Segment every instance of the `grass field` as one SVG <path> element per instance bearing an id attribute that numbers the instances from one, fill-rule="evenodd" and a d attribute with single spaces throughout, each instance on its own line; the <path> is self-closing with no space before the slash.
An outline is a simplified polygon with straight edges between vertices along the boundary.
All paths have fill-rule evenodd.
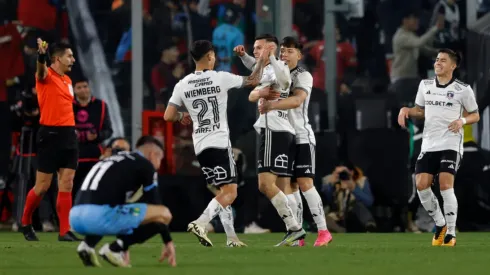
<path id="1" fill-rule="evenodd" d="M 131 248 L 132 269 L 117 269 L 102 261 L 103 268 L 84 268 L 75 251 L 77 243 L 57 243 L 55 234 L 39 234 L 41 242 L 25 242 L 20 233 L 0 233 L 0 274 L 10 275 L 16 274 L 69 275 L 108 274 L 194 274 L 199 275 L 244 274 L 248 275 L 265 274 L 269 275 L 302 274 L 368 274 L 413 274 L 417 275 L 434 274 L 489 274 L 490 264 L 490 234 L 480 233 L 458 233 L 458 246 L 453 248 L 445 247 L 430 247 L 431 234 L 354 234 L 334 235 L 334 242 L 328 247 L 313 248 L 314 235 L 310 233 L 306 247 L 273 247 L 281 238 L 282 234 L 242 235 L 242 240 L 248 244 L 248 248 L 225 248 L 225 236 L 221 234 L 209 234 L 215 246 L 211 248 L 202 247 L 192 235 L 184 233 L 174 233 L 173 237 L 176 245 L 178 267 L 174 268 L 158 263 L 161 247 L 160 239 L 156 238 L 147 243 Z M 105 241 L 113 240 L 108 237 Z"/>

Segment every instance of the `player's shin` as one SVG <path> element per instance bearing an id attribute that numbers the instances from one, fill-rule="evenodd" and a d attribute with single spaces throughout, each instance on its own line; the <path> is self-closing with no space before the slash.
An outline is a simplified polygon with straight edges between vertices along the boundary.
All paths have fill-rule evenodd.
<path id="1" fill-rule="evenodd" d="M 419 190 L 417 191 L 421 202 L 424 208 L 428 213 L 434 220 L 437 226 L 441 227 L 445 225 L 446 222 L 443 215 L 439 205 L 439 203 L 436 197 L 433 193 L 430 187 L 428 188 L 423 190 Z"/>
<path id="2" fill-rule="evenodd" d="M 444 205 L 444 211 L 447 223 L 447 235 L 457 236 L 456 235 L 456 226 L 458 207 L 458 203 L 453 188 L 452 188 L 445 190 L 441 190 L 441 195 L 443 199 Z"/>
<path id="3" fill-rule="evenodd" d="M 213 218 L 217 216 L 223 207 L 220 204 L 214 197 L 210 202 L 207 207 L 201 215 L 196 221 L 198 223 L 202 226 L 206 226 Z"/>
<path id="4" fill-rule="evenodd" d="M 291 185 L 292 193 L 294 196 L 296 201 L 297 209 L 295 213 L 296 213 L 296 217 L 299 225 L 302 226 L 303 222 L 303 205 L 301 195 L 299 191 L 299 187 L 297 183 L 292 183 Z"/>
<path id="5" fill-rule="evenodd" d="M 318 230 L 327 230 L 327 227 L 324 213 L 322 200 L 319 193 L 318 192 L 314 186 L 311 186 L 310 188 L 305 191 L 302 192 L 304 196 L 314 220 Z"/>
<path id="6" fill-rule="evenodd" d="M 301 229 L 301 228 L 296 220 L 295 216 L 292 211 L 290 205 L 289 207 L 287 196 L 276 187 L 277 191 L 276 195 L 272 197 L 271 202 L 276 209 L 278 213 L 285 223 L 287 229 L 289 230 L 296 231 Z"/>
<path id="7" fill-rule="evenodd" d="M 231 206 L 227 206 L 220 211 L 219 216 L 223 226 L 228 239 L 238 239 L 234 227 L 234 221 L 232 208 Z"/>

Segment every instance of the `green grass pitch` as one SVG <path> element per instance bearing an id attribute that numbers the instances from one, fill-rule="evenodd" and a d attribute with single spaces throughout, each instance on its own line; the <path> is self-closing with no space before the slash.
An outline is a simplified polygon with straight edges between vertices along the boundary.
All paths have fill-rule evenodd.
<path id="1" fill-rule="evenodd" d="M 273 247 L 280 240 L 283 234 L 240 235 L 241 239 L 250 246 L 246 248 L 226 248 L 224 234 L 209 234 L 215 246 L 211 248 L 201 246 L 195 237 L 187 233 L 174 233 L 173 237 L 176 245 L 178 267 L 172 269 L 165 263 L 161 264 L 157 261 L 161 251 L 161 240 L 157 237 L 142 245 L 134 246 L 131 250 L 131 260 L 133 267 L 128 269 L 114 268 L 100 258 L 103 268 L 84 268 L 75 251 L 77 243 L 58 243 L 56 234 L 39 234 L 40 242 L 26 242 L 20 233 L 2 233 L 0 235 L 0 275 L 12 275 L 21 274 L 68 275 L 111 274 L 115 275 L 130 274 L 163 274 L 167 275 L 176 274 L 209 275 L 233 274 L 254 275 L 260 274 L 275 275 L 295 274 L 299 275 L 322 274 L 354 274 L 358 275 L 371 274 L 412 274 L 416 275 L 433 274 L 472 274 L 490 274 L 490 233 L 458 233 L 458 245 L 454 247 L 431 247 L 431 234 L 352 234 L 334 235 L 334 241 L 327 247 L 312 247 L 316 234 L 310 233 L 306 241 L 307 247 Z M 113 237 L 106 237 L 101 244 L 112 241 Z"/>

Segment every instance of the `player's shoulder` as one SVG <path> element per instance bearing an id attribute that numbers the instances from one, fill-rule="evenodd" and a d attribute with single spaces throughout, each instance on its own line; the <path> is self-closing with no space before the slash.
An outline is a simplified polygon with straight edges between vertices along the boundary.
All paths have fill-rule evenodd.
<path id="1" fill-rule="evenodd" d="M 297 77 L 300 79 L 311 79 L 313 78 L 310 72 L 308 71 L 303 67 L 297 67 L 296 71 L 297 73 Z"/>
<path id="2" fill-rule="evenodd" d="M 133 152 L 120 152 L 115 156 L 121 156 L 126 158 L 129 160 L 131 160 L 130 165 L 135 168 L 137 169 L 141 169 L 148 170 L 152 172 L 155 170 L 152 163 L 146 158 L 145 158 L 141 152 L 135 151 Z"/>
<path id="3" fill-rule="evenodd" d="M 453 84 L 456 88 L 467 89 L 472 87 L 468 84 L 458 79 L 455 79 L 453 83 Z"/>

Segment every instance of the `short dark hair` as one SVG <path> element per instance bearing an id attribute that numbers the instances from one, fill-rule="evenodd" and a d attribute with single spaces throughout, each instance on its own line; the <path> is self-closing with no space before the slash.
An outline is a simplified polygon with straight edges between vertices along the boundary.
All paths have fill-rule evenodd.
<path id="1" fill-rule="evenodd" d="M 295 48 L 301 51 L 302 51 L 303 47 L 303 46 L 296 38 L 291 36 L 286 36 L 288 37 L 284 37 L 281 43 L 281 46 L 288 48 Z"/>
<path id="2" fill-rule="evenodd" d="M 115 138 L 111 138 L 107 144 L 106 148 L 112 148 L 115 142 L 119 140 L 123 140 L 129 143 L 129 142 L 126 138 L 122 137 L 113 137 Z M 131 148 L 131 145 L 130 146 Z"/>
<path id="3" fill-rule="evenodd" d="M 190 52 L 191 55 L 194 60 L 197 61 L 201 60 L 205 55 L 211 51 L 214 51 L 214 47 L 212 43 L 210 41 L 206 40 L 196 40 L 192 45 Z"/>
<path id="4" fill-rule="evenodd" d="M 409 10 L 411 9 L 404 11 L 402 14 L 402 19 L 413 18 L 417 18 L 419 17 L 417 12 L 414 10 Z"/>
<path id="5" fill-rule="evenodd" d="M 274 42 L 278 47 L 279 45 L 278 38 L 275 36 L 271 34 L 265 33 L 267 34 L 264 34 L 260 35 L 255 38 L 255 41 L 260 40 L 266 40 L 268 42 Z"/>
<path id="6" fill-rule="evenodd" d="M 438 55 L 440 53 L 444 53 L 448 55 L 451 60 L 459 67 L 459 66 L 461 62 L 462 57 L 456 52 L 448 48 L 443 48 L 438 51 Z"/>
<path id="7" fill-rule="evenodd" d="M 138 139 L 136 143 L 136 146 L 137 148 L 147 144 L 152 144 L 158 146 L 163 152 L 164 148 L 162 142 L 155 138 L 155 137 L 146 135 L 148 136 L 143 136 Z"/>
<path id="8" fill-rule="evenodd" d="M 49 53 L 51 58 L 52 58 L 57 55 L 64 54 L 65 51 L 72 48 L 70 44 L 62 42 L 57 42 L 59 43 L 54 43 L 50 45 L 50 48 Z"/>
<path id="9" fill-rule="evenodd" d="M 89 82 L 88 78 L 84 77 L 85 76 L 80 76 L 75 78 L 74 78 L 73 82 L 73 86 L 77 86 L 75 85 L 82 82 L 87 82 L 87 83 Z"/>

